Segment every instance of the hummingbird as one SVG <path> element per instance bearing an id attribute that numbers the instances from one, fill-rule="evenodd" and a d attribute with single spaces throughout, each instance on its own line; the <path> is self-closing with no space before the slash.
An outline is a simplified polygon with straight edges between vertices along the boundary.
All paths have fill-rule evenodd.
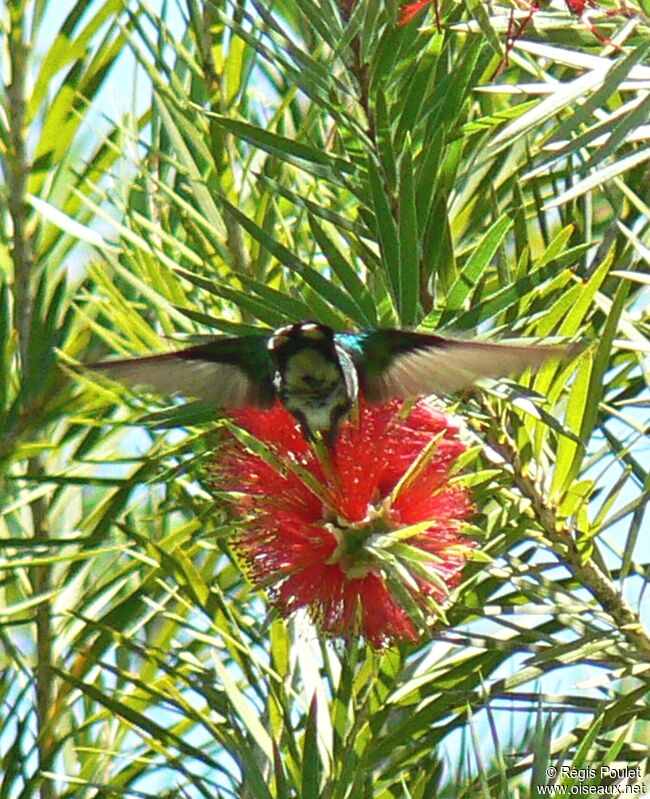
<path id="1" fill-rule="evenodd" d="M 100 371 L 110 378 L 129 386 L 146 386 L 162 394 L 179 393 L 195 397 L 218 408 L 270 407 L 277 399 L 295 419 L 308 440 L 315 441 L 321 437 L 330 448 L 335 444 L 342 424 L 350 414 L 360 395 L 373 404 L 396 398 L 408 400 L 431 394 L 442 395 L 454 394 L 480 378 L 496 378 L 531 367 L 536 369 L 549 359 L 571 357 L 583 349 L 578 345 L 559 346 L 536 344 L 495 343 L 448 338 L 433 334 L 391 329 L 374 329 L 355 332 L 336 332 L 329 326 L 308 320 L 282 326 L 270 332 L 238 337 L 219 336 L 207 343 L 164 354 L 87 364 L 87 368 Z"/>

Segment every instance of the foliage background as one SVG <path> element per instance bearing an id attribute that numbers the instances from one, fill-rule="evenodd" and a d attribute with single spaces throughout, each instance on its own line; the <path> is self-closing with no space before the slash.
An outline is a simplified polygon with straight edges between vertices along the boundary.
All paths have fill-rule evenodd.
<path id="1" fill-rule="evenodd" d="M 624 45 L 611 59 L 584 25 L 561 5 L 539 12 L 497 77 L 511 6 L 442 2 L 443 31 L 436 30 L 431 9 L 407 27 L 398 27 L 396 0 L 177 1 L 79 0 L 66 7 L 48 0 L 8 0 L 2 12 L 0 279 L 0 660 L 0 797 L 389 797 L 536 796 L 550 765 L 646 764 L 650 640 L 645 624 L 648 471 L 648 135 L 650 62 L 643 4 L 634 18 L 600 16 L 597 27 Z M 247 586 L 228 551 L 229 520 L 208 486 L 214 423 L 67 371 L 64 364 L 169 348 L 169 339 L 223 332 L 236 334 L 301 318 L 316 318 L 337 328 L 400 325 L 492 335 L 586 338 L 592 345 L 576 362 L 473 392 L 455 405 L 476 435 L 470 474 L 488 564 L 475 564 L 434 639 L 384 652 L 321 641 L 305 621 L 269 620 L 263 600 Z"/>

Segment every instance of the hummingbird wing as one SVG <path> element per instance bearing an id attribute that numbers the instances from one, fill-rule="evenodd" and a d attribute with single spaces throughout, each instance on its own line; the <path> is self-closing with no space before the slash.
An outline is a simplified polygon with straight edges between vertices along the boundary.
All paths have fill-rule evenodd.
<path id="1" fill-rule="evenodd" d="M 250 405 L 263 407 L 271 404 L 275 396 L 272 381 L 272 367 L 266 346 L 269 337 L 264 334 L 231 338 L 218 338 L 213 341 L 178 351 L 158 355 L 86 364 L 86 368 L 101 372 L 110 378 L 131 387 L 145 386 L 163 394 L 179 393 L 195 397 L 220 408 L 239 407 Z"/>
<path id="2" fill-rule="evenodd" d="M 450 339 L 435 335 L 389 329 L 353 333 L 337 334 L 337 342 L 349 351 L 359 372 L 362 385 L 368 400 L 377 402 L 397 397 L 407 399 L 430 394 L 452 394 L 470 385 L 478 379 L 487 377 L 498 378 L 530 367 L 537 368 L 550 359 L 571 357 L 583 349 L 580 345 L 558 346 L 551 345 L 494 343 Z"/>

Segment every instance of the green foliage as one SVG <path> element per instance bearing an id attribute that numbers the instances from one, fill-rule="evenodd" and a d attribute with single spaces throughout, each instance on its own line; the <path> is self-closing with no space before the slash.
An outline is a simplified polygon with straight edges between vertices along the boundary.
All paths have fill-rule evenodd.
<path id="1" fill-rule="evenodd" d="M 391 798 L 536 796 L 552 765 L 636 764 L 646 753 L 648 635 L 638 614 L 649 571 L 641 560 L 650 487 L 647 435 L 649 209 L 647 191 L 648 30 L 642 7 L 634 24 L 610 15 L 597 24 L 609 36 L 622 27 L 624 49 L 609 60 L 578 19 L 558 10 L 538 15 L 496 79 L 511 7 L 442 3 L 444 28 L 396 24 L 398 2 L 317 0 L 182 1 L 176 14 L 170 4 L 78 0 L 62 20 L 56 3 L 11 0 L 4 11 L 0 41 L 8 70 L 0 114 L 1 221 L 0 228 L 0 703 L 0 797 L 355 797 Z M 588 347 L 576 360 L 476 390 L 456 402 L 473 442 L 457 480 L 472 486 L 481 551 L 439 622 L 419 645 L 374 652 L 359 642 L 323 642 L 307 621 L 275 619 L 247 584 L 227 545 L 234 526 L 212 476 L 222 423 L 152 397 L 134 397 L 69 366 L 103 357 L 169 349 L 169 338 L 246 332 L 312 317 L 339 329 L 397 325 L 473 334 L 586 340 Z M 129 59 L 137 66 L 139 97 L 121 119 L 111 119 L 109 94 L 123 92 Z"/>

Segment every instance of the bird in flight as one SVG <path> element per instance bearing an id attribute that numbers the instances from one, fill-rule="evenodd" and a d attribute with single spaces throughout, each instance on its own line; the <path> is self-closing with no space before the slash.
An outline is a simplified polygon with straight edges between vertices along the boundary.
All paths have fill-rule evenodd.
<path id="1" fill-rule="evenodd" d="M 310 320 L 281 326 L 272 332 L 236 337 L 218 337 L 207 343 L 164 354 L 88 364 L 90 368 L 128 386 L 147 386 L 159 393 L 193 396 L 219 408 L 268 407 L 278 400 L 297 421 L 306 438 L 313 441 L 321 436 L 329 448 L 335 444 L 340 427 L 355 405 L 360 394 L 371 404 L 397 398 L 407 400 L 431 394 L 453 394 L 484 377 L 494 378 L 540 366 L 547 360 L 571 357 L 583 349 L 578 345 L 512 344 L 462 340 L 396 329 L 375 329 L 356 332 L 336 332 L 330 327 Z"/>

